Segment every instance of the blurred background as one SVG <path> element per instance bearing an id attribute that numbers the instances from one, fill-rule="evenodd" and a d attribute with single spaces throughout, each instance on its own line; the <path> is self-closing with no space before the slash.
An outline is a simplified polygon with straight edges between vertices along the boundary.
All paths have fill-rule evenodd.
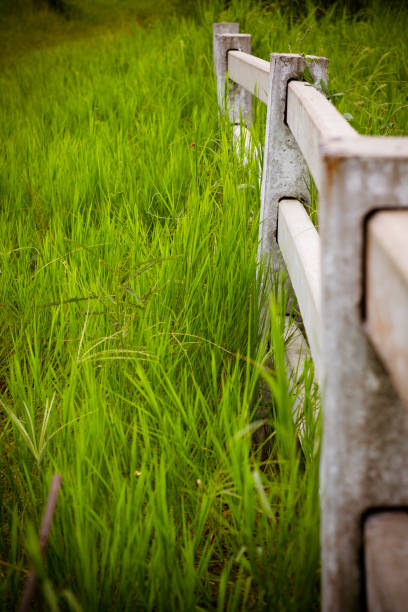
<path id="1" fill-rule="evenodd" d="M 126 28 L 133 22 L 137 22 L 141 25 L 148 25 L 153 21 L 176 15 L 180 17 L 202 22 L 208 12 L 218 15 L 234 6 L 239 5 L 241 0 L 10 0 L 0 0 L 0 60 L 9 59 L 22 51 L 58 43 L 69 37 L 70 39 L 111 29 Z M 383 6 L 402 6 L 400 0 L 336 0 L 321 0 L 314 2 L 307 0 L 255 0 L 251 3 L 258 8 L 261 4 L 265 9 L 280 10 L 294 20 L 301 19 L 312 9 L 323 16 L 327 11 L 345 12 L 354 18 L 364 14 L 367 9 L 375 11 Z M 245 7 L 248 7 L 248 2 L 244 1 Z"/>

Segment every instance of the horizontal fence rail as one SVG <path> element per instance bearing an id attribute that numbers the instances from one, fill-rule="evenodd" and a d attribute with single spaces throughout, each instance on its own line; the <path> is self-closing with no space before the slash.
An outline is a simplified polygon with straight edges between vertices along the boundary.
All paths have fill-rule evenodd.
<path id="1" fill-rule="evenodd" d="M 406 568 L 408 555 L 408 512 L 388 512 L 384 511 L 373 514 L 367 518 L 364 524 L 364 561 L 367 587 L 365 596 L 367 608 L 371 612 L 381 612 L 386 609 L 395 612 L 403 612 L 407 610 L 408 594 L 408 583 L 406 579 L 406 573 L 401 569 Z"/>
<path id="2" fill-rule="evenodd" d="M 365 301 L 367 333 L 387 368 L 396 387 L 408 406 L 408 231 L 408 210 L 380 212 L 372 216 L 368 223 L 367 232 L 366 267 L 366 290 Z"/>
<path id="3" fill-rule="evenodd" d="M 320 336 L 321 294 L 320 253 L 320 238 L 303 205 L 295 200 L 282 200 L 279 206 L 278 229 L 278 242 L 296 295 L 313 358 L 316 373 L 319 377 L 320 365 Z"/>
<path id="4" fill-rule="evenodd" d="M 407 569 L 406 547 L 397 541 L 407 533 L 408 518 L 394 513 L 408 509 L 408 282 L 408 138 L 360 136 L 324 94 L 327 90 L 327 58 L 273 52 L 268 62 L 252 56 L 250 35 L 238 34 L 238 24 L 214 24 L 214 58 L 219 106 L 233 122 L 235 147 L 245 164 L 255 150 L 251 141 L 252 94 L 268 105 L 263 156 L 255 154 L 263 160 L 258 258 L 271 274 L 285 266 L 296 296 L 321 389 L 323 418 L 323 434 L 320 472 L 322 571 L 322 608 L 328 612 L 359 609 L 365 600 L 371 612 L 406 610 L 407 591 L 403 572 Z M 299 369 L 305 358 L 304 338 L 299 332 L 292 334 L 290 321 L 286 329 L 292 340 L 287 361 Z M 314 227 L 307 213 L 310 203 L 309 172 L 319 191 L 319 231 Z M 230 80 L 229 97 L 225 98 L 227 75 Z M 294 406 L 298 418 L 303 406 Z M 371 518 L 381 508 L 381 516 Z"/>
<path id="5" fill-rule="evenodd" d="M 326 141 L 352 139 L 360 136 L 343 116 L 320 91 L 310 84 L 299 81 L 291 81 L 288 85 L 287 110 L 286 121 L 306 161 L 318 189 L 322 189 L 321 147 Z"/>
<path id="6" fill-rule="evenodd" d="M 269 80 L 270 67 L 268 62 L 243 52 L 237 51 L 229 51 L 228 56 L 228 68 L 229 78 L 236 83 L 241 86 L 254 95 L 260 100 L 266 104 L 268 100 Z"/>

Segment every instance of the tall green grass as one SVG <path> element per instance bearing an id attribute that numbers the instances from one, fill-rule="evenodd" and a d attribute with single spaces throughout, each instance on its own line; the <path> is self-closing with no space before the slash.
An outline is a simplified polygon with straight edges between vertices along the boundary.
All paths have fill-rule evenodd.
<path id="1" fill-rule="evenodd" d="M 331 59 L 331 88 L 344 93 L 338 108 L 353 115 L 355 127 L 365 133 L 400 134 L 406 132 L 408 63 L 405 41 L 407 15 L 384 11 L 355 19 L 311 8 L 301 21 L 291 21 L 279 7 L 267 11 L 253 3 L 235 1 L 224 13 L 206 8 L 198 20 L 154 19 L 147 28 L 128 23 L 129 33 L 106 32 L 100 36 L 64 44 L 30 52 L 4 67 L 0 75 L 0 236 L 1 304 L 0 365 L 1 407 L 0 600 L 4 609 L 16 608 L 30 559 L 34 560 L 41 579 L 39 598 L 45 608 L 96 610 L 156 609 L 161 610 L 311 610 L 319 607 L 319 541 L 318 480 L 319 424 L 312 417 L 318 399 L 310 363 L 304 371 L 306 434 L 301 448 L 291 414 L 296 397 L 285 371 L 282 309 L 272 301 L 269 340 L 273 370 L 262 369 L 266 346 L 259 335 L 259 280 L 256 276 L 259 191 L 256 161 L 244 168 L 232 152 L 230 128 L 218 117 L 211 54 L 211 22 L 237 19 L 253 36 L 253 53 L 264 58 L 273 50 L 325 54 Z M 44 564 L 37 558 L 33 533 L 38 527 L 52 474 L 60 471 L 64 481 Z M 258 420 L 261 381 L 271 389 L 272 402 L 266 407 L 271 435 L 264 449 L 253 445 L 252 433 L 264 424 Z M 266 110 L 255 104 L 255 142 L 261 143 Z"/>

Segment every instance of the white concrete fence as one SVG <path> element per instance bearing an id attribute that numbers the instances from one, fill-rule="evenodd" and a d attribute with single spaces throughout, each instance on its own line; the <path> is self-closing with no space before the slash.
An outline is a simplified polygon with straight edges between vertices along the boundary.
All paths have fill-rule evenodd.
<path id="1" fill-rule="evenodd" d="M 267 113 L 262 176 L 259 256 L 278 268 L 284 262 L 299 304 L 320 387 L 323 415 L 323 433 L 321 465 L 322 608 L 328 612 L 361 610 L 408 610 L 408 191 L 408 138 L 373 137 L 359 135 L 318 88 L 301 80 L 307 66 L 315 82 L 327 81 L 328 59 L 320 57 L 272 53 L 268 62 L 251 55 L 251 35 L 239 33 L 238 23 L 218 23 L 213 28 L 214 58 L 219 105 L 236 127 L 235 132 L 245 131 L 243 141 L 249 144 L 253 94 L 267 105 Z M 313 225 L 306 211 L 310 198 L 307 183 L 309 171 L 319 191 L 319 233 Z M 230 78 L 230 96 L 225 96 L 226 78 Z"/>

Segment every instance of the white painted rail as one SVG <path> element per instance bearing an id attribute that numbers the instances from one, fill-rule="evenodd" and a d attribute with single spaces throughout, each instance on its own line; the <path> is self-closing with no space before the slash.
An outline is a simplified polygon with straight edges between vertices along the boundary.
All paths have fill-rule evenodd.
<path id="1" fill-rule="evenodd" d="M 229 78 L 236 83 L 244 88 L 266 104 L 268 99 L 269 79 L 270 66 L 268 62 L 246 53 L 238 51 L 228 51 L 228 66 Z"/>
<path id="2" fill-rule="evenodd" d="M 366 260 L 366 293 L 365 300 L 367 333 L 386 366 L 396 387 L 408 406 L 408 243 L 408 210 L 396 210 L 374 214 L 368 222 Z"/>
<path id="3" fill-rule="evenodd" d="M 291 81 L 288 85 L 287 110 L 287 122 L 307 163 L 314 180 L 319 190 L 322 186 L 321 147 L 326 142 L 336 140 L 352 140 L 360 137 L 357 133 L 343 116 L 323 94 L 311 84 L 300 81 Z"/>
<path id="4" fill-rule="evenodd" d="M 278 242 L 296 295 L 313 358 L 316 373 L 318 378 L 320 370 L 320 348 L 321 282 L 320 239 L 318 233 L 304 207 L 298 200 L 282 200 L 279 205 L 278 228 Z"/>
<path id="5" fill-rule="evenodd" d="M 408 513 L 404 511 L 400 512 L 383 511 L 374 513 L 366 519 L 364 526 L 364 563 L 366 575 L 366 604 L 369 612 L 382 612 L 386 610 L 392 612 L 403 612 L 407 611 L 408 591 L 408 583 L 406 579 L 406 572 L 400 570 L 406 567 L 408 555 Z"/>

